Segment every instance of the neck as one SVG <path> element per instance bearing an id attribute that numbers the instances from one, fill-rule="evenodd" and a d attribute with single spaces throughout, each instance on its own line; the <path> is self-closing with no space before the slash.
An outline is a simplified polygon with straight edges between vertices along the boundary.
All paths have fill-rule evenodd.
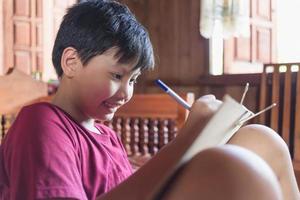
<path id="1" fill-rule="evenodd" d="M 94 125 L 95 120 L 92 118 L 88 116 L 81 110 L 80 103 L 78 100 L 79 98 L 71 91 L 74 91 L 72 86 L 69 80 L 63 77 L 61 81 L 60 85 L 52 101 L 53 104 L 59 107 L 69 114 L 74 120 L 88 130 L 98 134 L 100 134 L 100 132 Z"/>
<path id="2" fill-rule="evenodd" d="M 53 104 L 59 107 L 69 114 L 75 121 L 81 124 L 89 124 L 94 123 L 94 119 L 92 119 L 85 115 L 77 105 L 76 98 L 73 96 L 72 91 L 69 87 L 64 87 L 64 84 L 61 84 L 56 93 L 52 101 Z"/>

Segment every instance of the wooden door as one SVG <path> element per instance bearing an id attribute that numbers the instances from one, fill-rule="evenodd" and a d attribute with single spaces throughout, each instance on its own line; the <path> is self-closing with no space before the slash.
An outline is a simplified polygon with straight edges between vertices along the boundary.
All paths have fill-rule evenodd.
<path id="1" fill-rule="evenodd" d="M 262 72 L 262 63 L 267 63 L 276 62 L 276 34 L 275 25 L 276 27 L 275 18 L 276 14 L 275 9 L 276 8 L 275 1 L 277 0 L 250 0 L 250 24 L 251 34 L 250 38 L 232 38 L 224 41 L 224 73 L 241 73 Z"/>
<path id="2" fill-rule="evenodd" d="M 42 46 L 42 19 L 43 15 L 42 8 L 42 0 L 9 0 L 4 2 L 4 66 L 4 71 L 11 67 L 15 67 L 23 71 L 28 74 L 38 71 L 42 71 L 42 61 L 43 57 Z"/>
<path id="3" fill-rule="evenodd" d="M 3 3 L 3 19 L 4 23 L 3 28 L 3 60 L 4 65 L 0 71 L 2 75 L 9 69 L 7 68 L 15 67 L 28 74 L 41 76 L 42 73 L 53 73 L 48 68 L 52 68 L 51 55 L 52 48 L 55 36 L 63 15 L 65 14 L 66 8 L 75 3 L 77 0 L 24 0 L 5 0 Z"/>

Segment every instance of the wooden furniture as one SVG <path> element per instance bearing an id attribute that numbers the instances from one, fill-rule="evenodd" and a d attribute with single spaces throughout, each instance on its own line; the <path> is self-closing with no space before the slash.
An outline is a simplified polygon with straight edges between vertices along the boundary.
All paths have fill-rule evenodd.
<path id="1" fill-rule="evenodd" d="M 140 166 L 144 163 L 161 148 L 169 142 L 175 137 L 179 129 L 183 124 L 188 114 L 188 111 L 176 102 L 167 94 L 136 94 L 129 102 L 119 109 L 111 122 L 106 123 L 111 127 L 120 135 L 128 155 L 133 165 Z M 192 104 L 194 100 L 194 93 L 187 93 L 180 96 L 190 104 Z"/>
<path id="2" fill-rule="evenodd" d="M 299 73 L 300 63 L 279 63 L 275 64 L 264 64 L 264 71 L 261 77 L 260 104 L 260 109 L 262 109 L 273 103 L 278 104 L 271 111 L 260 115 L 259 121 L 263 124 L 266 124 L 279 133 L 287 144 L 289 148 L 292 157 L 295 170 L 298 181 L 300 184 L 300 71 Z"/>
<path id="3" fill-rule="evenodd" d="M 39 98 L 47 96 L 48 92 L 48 88 L 46 83 L 39 81 L 35 80 L 28 75 L 21 71 L 17 69 L 11 68 L 5 76 L 0 76 L 0 117 L 1 121 L 0 126 L 0 143 L 1 139 L 7 131 L 10 125 L 14 119 L 21 107 L 34 101 L 37 101 Z"/>

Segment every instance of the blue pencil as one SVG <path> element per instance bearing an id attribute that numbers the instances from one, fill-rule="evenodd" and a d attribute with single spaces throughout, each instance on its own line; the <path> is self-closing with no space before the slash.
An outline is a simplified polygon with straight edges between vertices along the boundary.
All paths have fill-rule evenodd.
<path id="1" fill-rule="evenodd" d="M 176 101 L 186 109 L 189 110 L 191 109 L 191 106 L 176 93 L 164 83 L 159 79 L 158 78 L 155 82 L 157 83 L 160 88 L 161 88 L 168 94 Z"/>

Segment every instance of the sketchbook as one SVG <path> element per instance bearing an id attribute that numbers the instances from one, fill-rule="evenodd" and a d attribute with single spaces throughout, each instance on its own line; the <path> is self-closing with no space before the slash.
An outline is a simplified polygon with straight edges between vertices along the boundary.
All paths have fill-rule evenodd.
<path id="1" fill-rule="evenodd" d="M 223 103 L 218 110 L 212 117 L 198 136 L 192 144 L 187 150 L 181 159 L 179 165 L 181 165 L 189 160 L 198 153 L 203 150 L 207 148 L 213 147 L 226 144 L 228 141 L 241 126 L 249 119 L 255 114 L 249 110 L 243 105 L 237 102 L 232 98 L 228 95 L 224 95 Z"/>
<path id="2" fill-rule="evenodd" d="M 172 169 L 169 172 L 165 179 L 158 188 L 158 192 L 156 197 L 160 197 L 164 192 L 164 188 L 166 184 L 171 181 L 173 176 L 178 169 L 185 163 L 191 159 L 197 154 L 201 151 L 208 148 L 226 144 L 228 141 L 238 130 L 246 121 L 252 118 L 257 115 L 250 111 L 243 104 L 239 103 L 232 98 L 228 95 L 225 95 L 223 99 L 223 103 L 217 111 L 208 122 L 199 134 L 195 140 L 192 144 L 186 151 L 181 158 L 177 165 Z"/>

